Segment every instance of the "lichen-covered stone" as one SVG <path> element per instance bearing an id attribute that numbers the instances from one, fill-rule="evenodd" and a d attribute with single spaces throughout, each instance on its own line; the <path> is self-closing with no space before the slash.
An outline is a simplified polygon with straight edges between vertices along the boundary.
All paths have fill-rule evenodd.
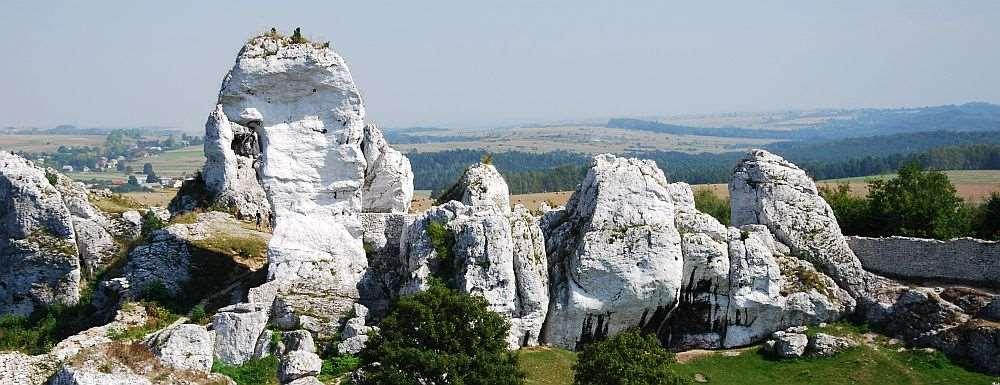
<path id="1" fill-rule="evenodd" d="M 212 329 L 215 333 L 214 352 L 215 358 L 230 365 L 240 365 L 253 357 L 259 340 L 268 322 L 268 315 L 265 305 L 257 303 L 242 303 L 220 308 L 212 318 Z"/>
<path id="2" fill-rule="evenodd" d="M 148 339 L 147 343 L 151 348 L 152 352 L 164 363 L 174 368 L 204 373 L 208 373 L 212 365 L 215 340 L 205 327 L 193 324 L 181 324 L 160 331 Z"/>

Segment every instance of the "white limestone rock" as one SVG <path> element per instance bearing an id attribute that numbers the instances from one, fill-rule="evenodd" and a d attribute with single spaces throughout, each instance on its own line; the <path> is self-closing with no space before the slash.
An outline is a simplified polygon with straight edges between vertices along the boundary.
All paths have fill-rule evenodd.
<path id="1" fill-rule="evenodd" d="M 287 351 L 301 350 L 314 353 L 317 352 L 316 346 L 313 339 L 312 334 L 304 330 L 295 330 L 297 331 L 284 332 L 282 335 L 282 341 L 284 345 L 284 350 Z"/>
<path id="2" fill-rule="evenodd" d="M 805 334 L 793 333 L 782 333 L 777 336 L 776 335 L 773 353 L 780 358 L 795 358 L 800 357 L 804 354 L 808 344 L 808 338 Z"/>
<path id="3" fill-rule="evenodd" d="M 671 310 L 677 306 L 682 280 L 683 265 L 680 236 L 674 222 L 675 209 L 666 179 L 654 162 L 622 158 L 607 154 L 596 156 L 585 179 L 566 205 L 565 212 L 560 214 L 549 212 L 544 220 L 547 255 L 550 262 L 550 308 L 544 332 L 548 343 L 566 348 L 614 334 L 629 327 L 641 326 L 653 330 L 658 330 Z"/>
<path id="4" fill-rule="evenodd" d="M 222 104 L 218 104 L 209 116 L 205 125 L 204 150 L 206 161 L 202 170 L 202 179 L 214 205 L 227 208 L 243 217 L 256 218 L 257 214 L 264 218 L 269 218 L 271 212 L 270 205 L 257 178 L 257 159 L 260 154 L 257 134 L 253 127 L 232 122 L 226 115 Z"/>
<path id="5" fill-rule="evenodd" d="M 537 220 L 523 205 L 517 204 L 509 218 L 511 229 L 513 264 L 516 283 L 516 300 L 510 335 L 512 346 L 537 346 L 549 307 L 548 263 L 545 251 L 545 242 Z"/>
<path id="6" fill-rule="evenodd" d="M 368 263 L 368 268 L 359 286 L 360 295 L 359 302 L 368 308 L 376 319 L 380 318 L 388 311 L 392 301 L 397 295 L 403 282 L 402 244 L 404 240 L 406 228 L 410 227 L 417 216 L 413 214 L 391 213 L 361 213 L 361 219 L 364 231 L 363 236 L 364 246 Z"/>
<path id="7" fill-rule="evenodd" d="M 865 271 L 842 234 L 832 210 L 819 194 L 814 182 L 802 169 L 780 157 L 763 150 L 750 150 L 737 165 L 729 187 L 731 199 L 731 215 L 733 225 L 758 224 L 767 226 L 776 239 L 790 248 L 791 255 L 805 259 L 815 264 L 855 298 L 870 298 L 886 291 L 886 286 L 891 286 L 887 281 Z"/>
<path id="8" fill-rule="evenodd" d="M 24 158 L 6 151 L 0 151 L 0 265 L 4 266 L 0 273 L 0 314 L 29 315 L 39 306 L 60 303 L 70 305 L 78 303 L 81 274 L 79 256 L 72 214 L 65 204 L 61 194 L 49 181 L 49 177 L 54 177 Z"/>
<path id="9" fill-rule="evenodd" d="M 138 374 L 124 373 L 103 373 L 95 369 L 87 368 L 77 368 L 69 366 L 65 366 L 57 372 L 55 376 L 49 382 L 50 385 L 152 385 L 152 382 L 147 378 Z"/>
<path id="10" fill-rule="evenodd" d="M 143 220 L 142 218 L 142 214 L 135 210 L 130 210 L 120 214 L 125 228 L 125 232 L 128 238 L 133 239 L 138 238 L 141 233 Z"/>
<path id="11" fill-rule="evenodd" d="M 205 327 L 194 324 L 181 324 L 159 331 L 145 342 L 150 346 L 153 353 L 163 362 L 167 365 L 179 369 L 204 373 L 208 373 L 212 365 L 215 340 Z"/>
<path id="12" fill-rule="evenodd" d="M 32 385 L 45 383 L 55 370 L 56 362 L 45 355 L 37 356 L 31 356 L 18 352 L 10 351 L 12 352 L 0 352 L 0 385 L 15 385 L 30 384 Z"/>
<path id="13" fill-rule="evenodd" d="M 298 379 L 288 383 L 285 385 L 325 385 L 315 377 L 304 377 L 299 379 Z"/>
<path id="14" fill-rule="evenodd" d="M 823 333 L 817 333 L 809 339 L 807 349 L 811 355 L 820 356 L 830 356 L 852 347 L 857 346 L 857 343 L 846 337 L 838 337 Z"/>
<path id="15" fill-rule="evenodd" d="M 288 383 L 306 377 L 313 377 L 319 375 L 322 365 L 322 361 L 316 353 L 309 352 L 302 350 L 295 350 L 289 352 L 282 357 L 278 372 L 278 378 L 283 383 Z"/>
<path id="16" fill-rule="evenodd" d="M 219 309 L 212 319 L 212 329 L 215 333 L 214 352 L 215 358 L 230 365 L 239 365 L 252 358 L 256 350 L 258 340 L 264 331 L 268 321 L 267 305 L 257 303 L 241 303 Z"/>
<path id="17" fill-rule="evenodd" d="M 200 229 L 201 227 L 177 224 L 163 229 L 156 230 L 151 234 L 149 243 L 134 247 L 129 254 L 124 270 L 124 277 L 129 283 L 129 293 L 131 297 L 136 298 L 141 297 L 152 285 L 161 284 L 172 297 L 181 294 L 183 287 L 190 280 L 191 262 L 191 256 L 188 240 L 192 238 L 191 228 Z"/>
<path id="18" fill-rule="evenodd" d="M 507 184 L 500 173 L 490 164 L 478 163 L 466 169 L 458 182 L 454 185 L 440 197 L 438 202 L 442 203 L 452 200 L 459 201 L 468 206 L 487 207 L 502 213 L 507 213 L 511 211 L 509 190 Z"/>
<path id="19" fill-rule="evenodd" d="M 403 154 L 389 146 L 379 128 L 374 123 L 368 123 L 364 129 L 364 137 L 360 145 L 366 161 L 366 165 L 362 196 L 363 212 L 408 213 L 413 196 L 413 175 L 409 161 Z"/>
<path id="20" fill-rule="evenodd" d="M 296 321 L 322 329 L 331 328 L 359 297 L 357 286 L 367 268 L 361 229 L 362 188 L 366 162 L 360 147 L 364 132 L 365 111 L 360 94 L 343 59 L 329 48 L 311 43 L 296 44 L 286 37 L 261 36 L 252 39 L 241 49 L 234 66 L 224 80 L 219 96 L 222 113 L 230 121 L 255 129 L 261 148 L 260 165 L 257 173 L 273 211 L 273 234 L 268 247 L 268 279 L 289 282 L 280 286 L 278 296 Z M 306 311 L 319 317 L 305 316 Z"/>

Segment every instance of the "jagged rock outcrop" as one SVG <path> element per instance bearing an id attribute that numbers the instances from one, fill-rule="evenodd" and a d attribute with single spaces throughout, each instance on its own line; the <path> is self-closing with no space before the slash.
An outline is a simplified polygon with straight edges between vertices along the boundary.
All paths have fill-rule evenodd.
<path id="1" fill-rule="evenodd" d="M 405 232 L 403 256 L 404 266 L 404 282 L 399 291 L 404 294 L 425 290 L 433 278 L 464 292 L 481 296 L 490 304 L 490 309 L 511 320 L 512 325 L 508 340 L 510 347 L 537 345 L 548 307 L 546 259 L 541 232 L 536 219 L 521 206 L 511 212 L 507 184 L 491 165 L 480 165 L 469 168 L 456 186 L 465 186 L 475 191 L 453 188 L 450 194 L 463 199 L 468 203 L 452 201 L 431 209 L 416 217 Z"/>
<path id="2" fill-rule="evenodd" d="M 243 116 L 231 121 L 227 116 L 221 103 L 210 113 L 205 126 L 204 149 L 206 161 L 202 169 L 202 180 L 211 200 L 211 205 L 228 209 L 242 217 L 255 218 L 259 215 L 263 218 L 270 218 L 271 208 L 257 177 L 257 160 L 260 156 L 257 130 L 261 122 L 254 116 Z"/>
<path id="3" fill-rule="evenodd" d="M 402 252 L 401 244 L 404 240 L 406 229 L 411 226 L 417 215 L 413 214 L 391 213 L 362 213 L 361 218 L 363 229 L 363 240 L 368 264 L 368 268 L 359 286 L 360 294 L 360 303 L 372 311 L 375 319 L 380 319 L 388 310 L 392 300 L 396 298 L 404 279 L 401 256 Z"/>
<path id="4" fill-rule="evenodd" d="M 17 155 L 0 150 L 0 314 L 29 315 L 39 306 L 59 303 L 72 305 L 78 302 L 81 275 L 79 253 L 73 223 L 73 218 L 60 193 L 48 180 L 56 177 Z"/>
<path id="5" fill-rule="evenodd" d="M 841 231 L 831 208 L 819 194 L 814 182 L 802 169 L 780 157 L 763 150 L 751 150 L 736 166 L 729 187 L 731 199 L 731 220 L 734 225 L 759 224 L 767 226 L 776 239 L 788 247 L 792 255 L 809 261 L 817 265 L 855 298 L 876 296 L 883 292 L 889 284 L 886 280 L 865 271 L 859 259 L 854 255 Z"/>
<path id="6" fill-rule="evenodd" d="M 210 371 L 214 356 L 215 338 L 205 327 L 193 324 L 182 324 L 159 331 L 145 342 L 150 346 L 153 353 L 165 364 L 178 369 L 207 373 Z"/>
<path id="7" fill-rule="evenodd" d="M 409 161 L 403 154 L 389 146 L 379 128 L 374 123 L 368 123 L 364 129 L 364 136 L 360 146 L 366 160 L 366 164 L 362 194 L 362 204 L 364 212 L 408 213 L 413 196 L 413 175 Z"/>
<path id="8" fill-rule="evenodd" d="M 550 263 L 550 309 L 543 334 L 547 343 L 569 348 L 616 333 L 626 328 L 638 326 L 658 331 L 678 302 L 682 280 L 683 265 L 680 236 L 674 222 L 675 209 L 665 177 L 652 161 L 621 158 L 606 154 L 596 156 L 587 175 L 562 212 L 547 212 L 545 235 L 547 253 Z"/>
<path id="9" fill-rule="evenodd" d="M 119 230 L 121 226 L 91 204 L 89 198 L 89 194 L 85 186 L 81 183 L 76 182 L 48 167 L 46 174 L 50 180 L 54 180 L 53 186 L 59 191 L 66 206 L 72 216 L 72 221 L 79 253 L 83 278 L 92 278 L 114 258 L 121 247 L 116 240 L 116 236 L 120 239 L 128 239 L 128 235 Z"/>
<path id="10" fill-rule="evenodd" d="M 254 128 L 261 150 L 257 175 L 271 205 L 274 219 L 273 235 L 268 248 L 268 278 L 277 282 L 275 298 L 283 302 L 283 313 L 291 313 L 292 318 L 308 313 L 321 323 L 317 327 L 333 334 L 337 322 L 359 298 L 357 286 L 367 266 L 361 235 L 362 188 L 366 163 L 360 145 L 363 138 L 365 110 L 361 98 L 344 60 L 328 47 L 310 43 L 295 43 L 290 40 L 273 34 L 250 39 L 240 52 L 219 93 L 220 112 L 230 121 Z"/>
<path id="11" fill-rule="evenodd" d="M 500 173 L 492 164 L 478 163 L 466 169 L 456 184 L 451 187 L 438 199 L 438 203 L 444 203 L 452 200 L 461 202 L 468 206 L 472 206 L 492 208 L 502 213 L 507 213 L 511 210 L 508 186 Z"/>

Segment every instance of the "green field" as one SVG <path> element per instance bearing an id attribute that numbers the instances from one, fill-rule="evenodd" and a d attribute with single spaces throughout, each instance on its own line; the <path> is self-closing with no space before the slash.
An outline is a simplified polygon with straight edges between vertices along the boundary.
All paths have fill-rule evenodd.
<path id="1" fill-rule="evenodd" d="M 106 135 L 41 135 L 19 134 L 5 134 L 0 136 L 0 149 L 11 151 L 40 152 L 54 152 L 61 146 L 101 146 L 105 143 Z"/>
<path id="2" fill-rule="evenodd" d="M 176 178 L 186 175 L 191 175 L 202 167 L 204 163 L 203 147 L 199 145 L 165 152 L 145 158 L 134 160 L 126 162 L 133 168 L 134 173 L 141 173 L 144 163 L 151 163 L 157 176 Z M 121 172 L 110 171 L 106 172 L 80 172 L 66 173 L 75 180 L 84 181 L 98 180 L 102 182 L 127 181 L 128 176 Z"/>
<path id="3" fill-rule="evenodd" d="M 940 352 L 917 349 L 901 349 L 901 345 L 890 343 L 888 338 L 878 336 L 875 342 L 857 347 L 827 358 L 804 358 L 778 361 L 766 357 L 758 352 L 757 348 L 730 350 L 731 355 L 708 352 L 672 365 L 677 376 L 695 383 L 695 377 L 703 378 L 710 384 L 741 385 L 791 385 L 795 384 L 826 385 L 940 385 L 948 384 L 991 385 L 1000 383 L 1000 378 L 970 371 L 953 363 Z M 529 385 L 570 385 L 573 380 L 572 366 L 576 359 L 576 353 L 554 348 L 523 349 L 519 354 L 520 365 L 527 374 Z M 813 328 L 810 332 L 822 331 L 830 334 L 850 336 L 856 340 L 862 340 L 861 331 L 854 326 L 837 324 L 821 329 Z"/>
<path id="4" fill-rule="evenodd" d="M 948 170 L 943 172 L 948 176 L 950 181 L 954 184 L 996 184 L 1000 185 L 1000 170 Z M 896 173 L 872 176 L 856 177 L 826 180 L 820 182 L 847 182 L 852 183 L 865 182 L 871 179 L 887 179 L 895 176 Z"/>

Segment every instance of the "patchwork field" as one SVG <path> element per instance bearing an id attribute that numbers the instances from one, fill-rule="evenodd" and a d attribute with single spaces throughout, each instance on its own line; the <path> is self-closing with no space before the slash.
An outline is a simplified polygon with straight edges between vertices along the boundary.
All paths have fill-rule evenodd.
<path id="1" fill-rule="evenodd" d="M 105 143 L 106 135 L 38 135 L 16 134 L 4 134 L 0 136 L 0 149 L 11 151 L 42 152 L 54 152 L 61 146 L 100 146 Z"/>
<path id="2" fill-rule="evenodd" d="M 399 131 L 404 134 L 444 139 L 451 136 L 444 142 L 436 140 L 432 143 L 393 143 L 393 147 L 405 153 L 411 151 L 432 152 L 461 149 L 483 150 L 493 152 L 518 151 L 529 152 L 545 152 L 561 150 L 594 154 L 607 152 L 646 151 L 660 150 L 685 152 L 690 153 L 740 151 L 774 142 L 770 140 L 663 134 L 643 131 L 591 126 L 555 126 L 553 127 L 529 127 L 474 130 L 470 129 L 446 129 L 413 132 Z"/>

